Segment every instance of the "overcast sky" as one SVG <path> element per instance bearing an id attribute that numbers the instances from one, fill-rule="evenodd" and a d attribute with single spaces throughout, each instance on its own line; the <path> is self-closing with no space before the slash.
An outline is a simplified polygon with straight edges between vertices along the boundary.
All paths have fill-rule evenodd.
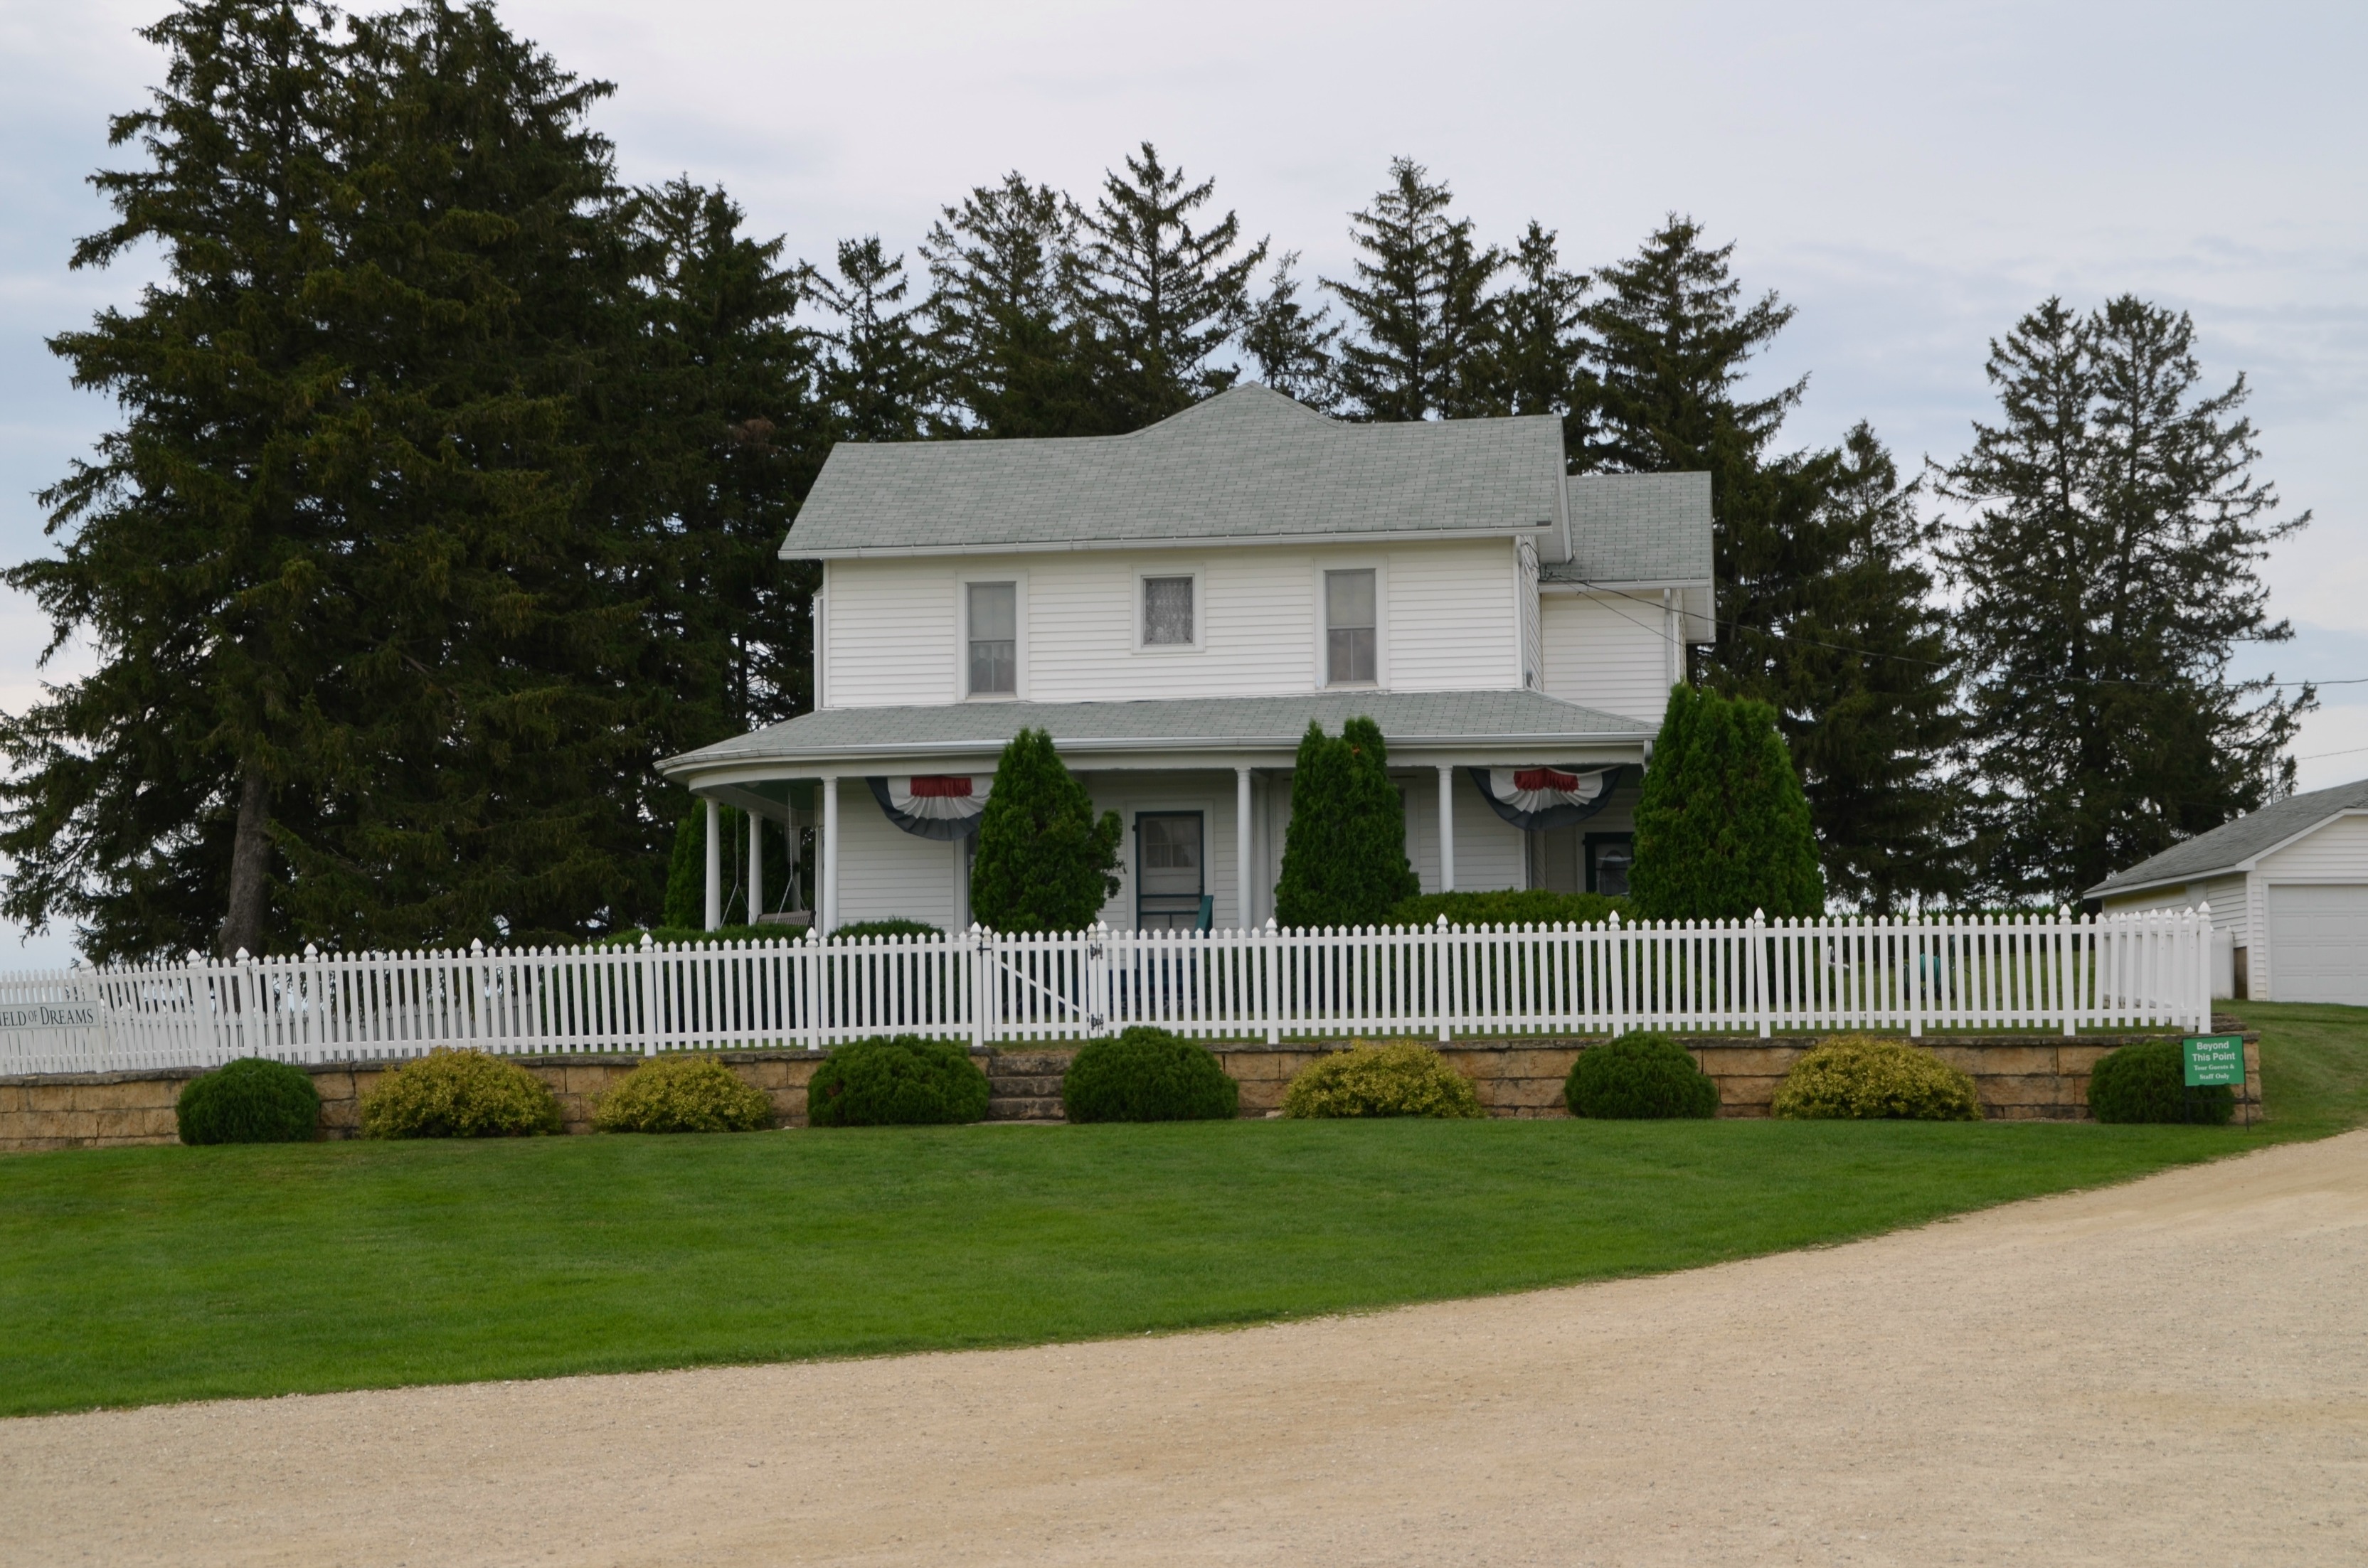
<path id="1" fill-rule="evenodd" d="M 873 233 L 909 251 L 939 206 L 1011 169 L 1083 194 L 1144 138 L 1319 276 L 1347 266 L 1346 214 L 1367 202 L 1393 155 L 1411 155 L 1445 178 L 1486 237 L 1508 243 L 1531 216 L 1560 232 L 1565 263 L 1583 268 L 1626 254 L 1672 210 L 1736 242 L 1738 276 L 1799 307 L 1766 375 L 1813 377 L 1788 438 L 1817 444 L 1866 417 L 1906 462 L 1954 456 L 1987 407 L 1986 342 L 2051 292 L 2084 307 L 2124 290 L 2193 312 L 2207 377 L 2249 376 L 2268 478 L 2315 523 L 2271 562 L 2273 607 L 2300 634 L 2247 667 L 2330 680 L 2368 676 L 2368 106 L 2359 89 L 2368 9 L 2356 4 L 1627 5 L 1202 4 L 1189 6 L 910 0 L 893 7 L 721 0 L 508 0 L 503 15 L 575 72 L 618 84 L 598 118 L 636 183 L 684 173 L 732 190 L 758 230 L 820 261 L 837 238 Z M 108 163 L 106 117 L 139 105 L 162 62 L 133 32 L 164 11 L 154 0 L 0 0 L 0 554 L 17 562 L 45 548 L 32 492 L 59 477 L 111 417 L 105 402 L 72 392 L 41 339 L 135 293 L 144 262 L 72 275 L 69 246 L 105 218 L 84 176 Z M 2328 689 L 2296 748 L 2306 790 L 2368 775 L 2368 685 Z M 34 690 L 45 627 L 21 600 L 0 600 L 0 704 L 19 707 Z M 63 941 L 33 937 L 28 954 L 63 957 Z"/>

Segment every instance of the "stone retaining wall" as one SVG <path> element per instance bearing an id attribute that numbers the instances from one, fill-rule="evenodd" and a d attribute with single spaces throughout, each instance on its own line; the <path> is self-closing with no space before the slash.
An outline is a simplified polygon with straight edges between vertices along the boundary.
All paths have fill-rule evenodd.
<path id="1" fill-rule="evenodd" d="M 175 1102 L 195 1070 L 171 1070 L 0 1078 L 0 1152 L 174 1142 Z M 2060 1036 L 1929 1037 L 1921 1042 L 1974 1076 L 1987 1114 L 1993 1119 L 2086 1119 L 2086 1079 L 2095 1062 L 2109 1051 L 2155 1035 Z M 1459 1040 L 1443 1049 L 1450 1063 L 1474 1082 L 1482 1105 L 1501 1117 L 1563 1117 L 1562 1085 L 1578 1052 L 1600 1039 Z M 1723 1116 L 1765 1117 L 1778 1084 L 1793 1061 L 1821 1036 L 1685 1038 L 1681 1040 L 1720 1088 Z M 1277 1109 L 1291 1076 L 1339 1042 L 1301 1041 L 1278 1046 L 1218 1043 L 1212 1049 L 1242 1087 L 1242 1113 L 1254 1118 Z M 520 1058 L 558 1096 L 569 1133 L 588 1132 L 592 1101 L 641 1060 L 619 1055 Z M 1056 1116 L 1057 1079 L 1072 1051 L 1036 1048 L 985 1053 L 981 1064 L 998 1084 L 1023 1083 L 1036 1097 L 1000 1098 L 991 1119 Z M 723 1053 L 732 1070 L 768 1094 L 782 1126 L 803 1126 L 807 1081 L 825 1054 L 794 1051 Z M 346 1062 L 310 1068 L 323 1096 L 323 1135 L 350 1138 L 359 1123 L 359 1104 L 393 1063 Z M 2259 1036 L 2247 1034 L 2246 1115 L 2260 1115 Z"/>

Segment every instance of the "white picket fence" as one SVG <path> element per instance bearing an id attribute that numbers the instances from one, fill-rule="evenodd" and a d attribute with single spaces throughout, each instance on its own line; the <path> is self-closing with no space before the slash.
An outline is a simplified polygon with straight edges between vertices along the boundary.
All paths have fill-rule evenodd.
<path id="1" fill-rule="evenodd" d="M 1767 1035 L 1775 1030 L 1906 1030 L 2209 1028 L 2211 923 L 2204 909 L 2106 917 L 1830 919 L 1574 926 L 1089 932 L 1030 937 L 973 930 L 940 936 L 703 946 L 340 954 L 56 971 L 0 980 L 0 1074 L 204 1066 L 251 1054 L 303 1062 L 408 1057 L 450 1045 L 518 1054 L 823 1047 L 871 1034 L 924 1033 L 985 1044 L 1093 1038 L 1144 1022 L 1200 1038 L 1609 1034 L 1641 1028 Z"/>

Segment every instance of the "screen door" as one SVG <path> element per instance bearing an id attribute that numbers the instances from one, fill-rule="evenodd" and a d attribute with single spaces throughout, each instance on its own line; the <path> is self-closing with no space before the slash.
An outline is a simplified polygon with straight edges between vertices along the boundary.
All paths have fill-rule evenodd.
<path id="1" fill-rule="evenodd" d="M 1201 812 L 1139 812 L 1136 821 L 1137 854 L 1137 926 L 1143 929 L 1190 929 L 1197 926 L 1204 885 L 1203 820 Z"/>

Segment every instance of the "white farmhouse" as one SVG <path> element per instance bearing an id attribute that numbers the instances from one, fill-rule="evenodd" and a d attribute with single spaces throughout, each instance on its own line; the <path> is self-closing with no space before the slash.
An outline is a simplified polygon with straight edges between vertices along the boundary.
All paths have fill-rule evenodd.
<path id="1" fill-rule="evenodd" d="M 1359 713 L 1379 722 L 1407 804 L 1407 849 L 1426 891 L 1513 888 L 1624 892 L 1637 783 L 1688 643 L 1710 641 L 1713 616 L 1708 475 L 1566 476 L 1561 422 L 1551 415 L 1397 425 L 1338 423 L 1263 387 L 1247 385 L 1125 437 L 838 445 L 780 552 L 820 562 L 814 711 L 668 761 L 663 770 L 700 796 L 787 827 L 817 829 L 816 917 L 823 927 L 892 915 L 962 927 L 972 835 L 1002 746 L 1022 726 L 1047 730 L 1098 805 L 1124 820 L 1123 883 L 1102 916 L 1114 926 L 1258 926 L 1272 915 L 1296 746 L 1311 719 L 1333 732 Z M 708 920 L 721 910 L 714 849 L 710 850 Z"/>
<path id="2" fill-rule="evenodd" d="M 2368 779 L 2292 796 L 2173 846 L 2108 879 L 2085 892 L 2110 915 L 2209 903 L 2218 946 L 2213 994 L 2239 999 L 2368 1005 Z"/>

